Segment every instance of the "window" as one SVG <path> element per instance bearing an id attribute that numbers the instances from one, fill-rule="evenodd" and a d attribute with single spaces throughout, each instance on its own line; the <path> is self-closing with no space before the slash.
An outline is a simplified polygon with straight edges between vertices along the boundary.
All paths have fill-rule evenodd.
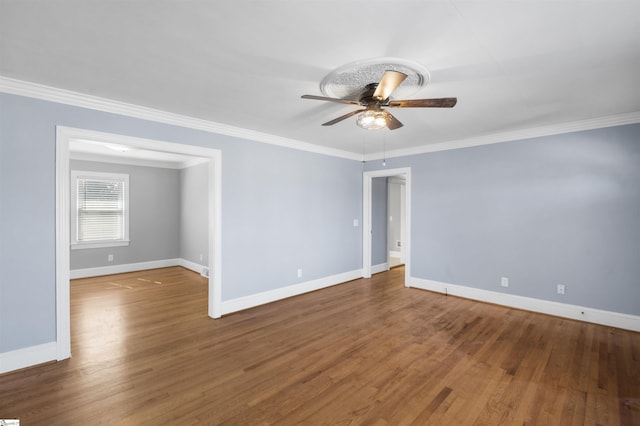
<path id="1" fill-rule="evenodd" d="M 77 249 L 122 246 L 129 245 L 129 175 L 125 174 L 71 171 L 71 201 L 72 205 L 71 232 L 71 249 Z"/>

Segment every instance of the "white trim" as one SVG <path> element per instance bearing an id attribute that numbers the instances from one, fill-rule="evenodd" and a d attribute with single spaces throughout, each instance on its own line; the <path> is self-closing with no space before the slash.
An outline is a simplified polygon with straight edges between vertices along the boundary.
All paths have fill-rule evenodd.
<path id="1" fill-rule="evenodd" d="M 0 374 L 20 369 L 29 367 L 58 359 L 57 356 L 57 345 L 55 341 L 47 343 L 20 349 L 8 352 L 0 353 Z"/>
<path id="2" fill-rule="evenodd" d="M 176 260 L 178 261 L 178 266 L 179 266 L 183 267 L 197 273 L 202 274 L 203 270 L 206 267 L 197 263 L 181 258 Z"/>
<path id="3" fill-rule="evenodd" d="M 322 278 L 268 291 L 224 301 L 222 303 L 222 314 L 227 314 L 243 310 L 309 292 L 344 283 L 362 277 L 362 270 L 354 270 L 347 272 Z"/>
<path id="4" fill-rule="evenodd" d="M 80 242 L 72 243 L 70 249 L 73 250 L 79 250 L 100 248 L 117 247 L 121 247 L 130 245 L 130 240 L 125 240 L 108 241 L 90 242 Z M 73 222 L 75 225 L 75 219 Z"/>
<path id="5" fill-rule="evenodd" d="M 209 270 L 213 269 L 213 277 L 209 271 L 208 277 L 209 286 L 208 291 L 208 315 L 212 318 L 220 318 L 222 315 L 221 305 L 222 297 L 222 236 L 222 152 L 216 150 L 217 154 L 210 159 L 208 170 L 208 210 L 209 214 L 208 227 L 209 242 L 208 247 L 208 266 Z"/>
<path id="6" fill-rule="evenodd" d="M 372 275 L 375 274 L 382 272 L 387 271 L 390 269 L 389 264 L 390 263 L 386 262 L 384 263 L 383 263 L 371 266 L 371 273 Z"/>
<path id="7" fill-rule="evenodd" d="M 409 283 L 410 287 L 491 303 L 539 313 L 615 327 L 640 332 L 640 316 L 614 312 L 550 301 L 474 288 L 413 277 L 409 277 Z"/>
<path id="8" fill-rule="evenodd" d="M 132 117 L 246 139 L 309 152 L 360 161 L 367 161 L 405 156 L 526 139 L 623 125 L 640 123 L 640 111 L 519 130 L 429 144 L 411 148 L 372 153 L 365 155 L 338 149 L 326 147 L 269 134 L 140 106 L 15 79 L 0 76 L 0 92 L 54 102 Z"/>
<path id="9" fill-rule="evenodd" d="M 182 266 L 182 259 L 175 258 L 173 259 L 168 259 L 135 263 L 112 265 L 99 267 L 70 270 L 70 279 L 76 279 L 107 275 L 141 271 L 176 266 Z M 199 273 L 201 270 L 195 271 Z"/>
<path id="10" fill-rule="evenodd" d="M 60 126 L 56 128 L 56 239 L 56 328 L 57 360 L 71 358 L 70 306 L 70 239 L 70 153 L 69 141 L 66 135 L 66 129 Z"/>
<path id="11" fill-rule="evenodd" d="M 180 266 L 202 275 L 205 266 L 187 260 L 182 258 L 174 258 L 168 259 L 152 261 L 107 266 L 72 270 L 70 272 L 70 279 L 76 279 L 123 273 L 141 271 L 176 266 Z"/>
<path id="12" fill-rule="evenodd" d="M 442 142 L 404 149 L 392 150 L 385 153 L 371 153 L 364 156 L 364 161 L 368 161 L 415 155 L 420 154 L 499 143 L 510 142 L 533 138 L 549 136 L 596 129 L 640 123 L 640 112 L 627 113 L 571 122 L 514 131 L 497 133 L 489 135 Z"/>
<path id="13" fill-rule="evenodd" d="M 0 76 L 0 92 L 65 104 L 100 111 L 168 124 L 220 134 L 310 152 L 337 157 L 360 161 L 362 160 L 362 154 L 331 148 L 260 132 L 168 112 L 136 105 L 66 90 Z"/>
<path id="14" fill-rule="evenodd" d="M 400 223 L 401 227 L 400 231 L 400 240 L 396 242 L 396 247 L 399 247 L 400 252 L 401 263 L 405 263 L 406 259 L 404 247 L 404 243 L 407 239 L 407 235 L 406 222 L 407 216 L 406 205 L 407 189 L 406 184 L 402 184 L 404 185 L 400 185 L 400 197 L 401 201 L 400 204 L 401 218 Z"/>
<path id="15" fill-rule="evenodd" d="M 372 202 L 372 179 L 376 177 L 385 177 L 405 175 L 405 197 L 404 222 L 406 226 L 405 239 L 403 251 L 405 262 L 405 286 L 408 286 L 408 280 L 410 276 L 411 268 L 410 262 L 411 260 L 410 252 L 411 248 L 411 186 L 412 182 L 411 175 L 411 167 L 406 168 L 386 169 L 364 172 L 363 175 L 363 204 L 362 218 L 363 216 L 362 241 L 362 273 L 364 278 L 370 278 L 372 273 L 371 260 L 371 256 L 372 248 L 371 244 Z"/>

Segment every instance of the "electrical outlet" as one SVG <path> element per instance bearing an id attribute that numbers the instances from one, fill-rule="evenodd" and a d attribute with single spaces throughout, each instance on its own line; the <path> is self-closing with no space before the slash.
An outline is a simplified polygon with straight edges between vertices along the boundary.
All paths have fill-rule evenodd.
<path id="1" fill-rule="evenodd" d="M 557 294 L 564 295 L 565 293 L 565 286 L 561 284 L 558 284 L 557 287 Z"/>
<path id="2" fill-rule="evenodd" d="M 302 269 L 298 269 L 297 272 L 297 277 L 300 278 L 302 277 L 303 273 Z"/>
<path id="3" fill-rule="evenodd" d="M 200 261 L 203 261 L 203 253 L 200 253 L 199 258 Z"/>
<path id="4" fill-rule="evenodd" d="M 509 281 L 508 277 L 502 277 L 501 280 L 501 286 L 504 287 L 509 287 Z"/>
<path id="5" fill-rule="evenodd" d="M 114 259 L 114 255 L 112 254 L 108 254 L 108 262 L 112 262 Z"/>

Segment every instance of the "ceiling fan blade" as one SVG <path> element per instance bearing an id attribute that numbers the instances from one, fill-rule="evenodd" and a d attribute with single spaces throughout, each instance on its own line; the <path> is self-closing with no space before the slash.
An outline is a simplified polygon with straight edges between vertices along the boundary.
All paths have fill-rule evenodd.
<path id="1" fill-rule="evenodd" d="M 326 97 L 313 95 L 302 95 L 301 98 L 304 99 L 310 99 L 317 100 L 334 102 L 339 103 L 357 105 L 362 105 L 359 101 L 344 99 Z"/>
<path id="2" fill-rule="evenodd" d="M 397 88 L 407 77 L 407 75 L 403 73 L 397 71 L 387 70 L 382 77 L 373 95 L 374 98 L 381 101 L 388 99 L 389 97 Z"/>
<path id="3" fill-rule="evenodd" d="M 392 115 L 392 114 L 387 111 L 387 126 L 389 130 L 394 130 L 399 128 L 403 126 L 403 124 Z"/>
<path id="4" fill-rule="evenodd" d="M 457 98 L 453 97 L 454 98 L 442 98 L 426 99 L 404 100 L 394 100 L 389 102 L 387 106 L 393 108 L 408 108 L 425 107 L 446 108 L 450 108 L 455 106 L 457 102 Z"/>
<path id="5" fill-rule="evenodd" d="M 322 124 L 324 126 L 329 126 L 335 124 L 355 115 L 361 112 L 365 111 L 365 109 L 359 109 L 361 110 L 356 110 L 351 112 L 332 120 Z"/>

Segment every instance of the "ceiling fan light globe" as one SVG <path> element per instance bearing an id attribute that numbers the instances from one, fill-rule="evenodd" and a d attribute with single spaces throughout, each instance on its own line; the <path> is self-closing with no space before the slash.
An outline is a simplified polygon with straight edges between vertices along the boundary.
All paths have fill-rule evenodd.
<path id="1" fill-rule="evenodd" d="M 357 125 L 362 128 L 368 130 L 376 130 L 381 129 L 387 126 L 387 113 L 382 110 L 367 110 L 360 114 L 357 118 Z"/>

